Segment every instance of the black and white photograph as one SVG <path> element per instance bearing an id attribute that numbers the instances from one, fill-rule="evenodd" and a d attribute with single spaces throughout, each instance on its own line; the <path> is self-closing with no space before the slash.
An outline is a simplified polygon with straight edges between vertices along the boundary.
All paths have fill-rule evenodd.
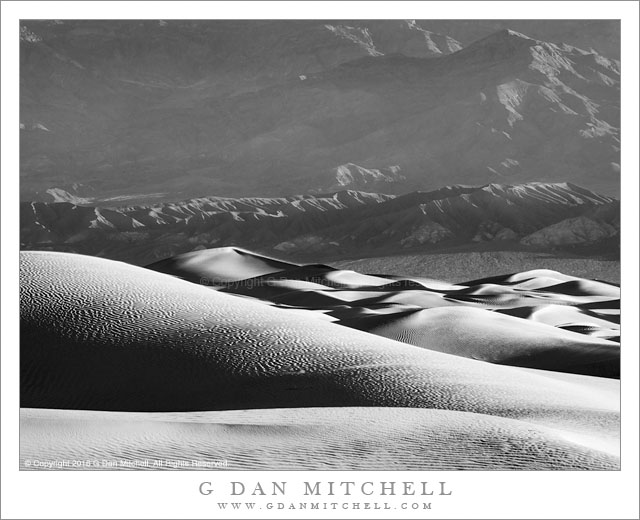
<path id="1" fill-rule="evenodd" d="M 519 474 L 618 476 L 623 468 L 621 382 L 638 386 L 636 314 L 638 287 L 621 275 L 621 263 L 637 271 L 637 258 L 624 258 L 625 242 L 637 240 L 637 194 L 625 193 L 624 177 L 637 177 L 637 145 L 623 139 L 625 73 L 634 69 L 625 61 L 622 17 L 582 17 L 575 1 L 576 18 L 548 18 L 544 9 L 529 10 L 527 16 L 459 18 L 451 1 L 448 17 L 384 15 L 370 17 L 363 1 L 359 17 L 331 15 L 261 17 L 248 12 L 233 16 L 153 13 L 127 12 L 126 2 L 111 2 L 115 15 L 50 17 L 23 8 L 14 31 L 19 72 L 15 144 L 18 169 L 2 173 L 16 178 L 11 198 L 16 212 L 2 222 L 15 228 L 17 244 L 2 243 L 14 258 L 16 289 L 11 306 L 18 331 L 2 348 L 15 350 L 13 411 L 18 429 L 11 470 L 53 479 L 79 473 L 82 480 L 120 475 L 178 474 L 194 483 L 190 496 L 210 503 L 211 517 L 226 517 L 213 487 L 274 513 L 304 515 L 309 504 L 345 503 L 337 513 L 363 515 L 359 503 L 387 504 L 387 518 L 444 515 L 456 495 L 455 475 L 519 478 Z M 304 502 L 287 500 L 286 484 L 304 474 Z M 384 495 L 404 495 L 389 506 Z M 635 210 L 634 223 L 620 210 Z"/>

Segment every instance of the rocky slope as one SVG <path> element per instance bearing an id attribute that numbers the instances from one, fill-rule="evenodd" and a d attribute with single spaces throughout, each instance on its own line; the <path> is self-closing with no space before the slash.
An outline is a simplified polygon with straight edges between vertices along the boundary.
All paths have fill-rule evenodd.
<path id="1" fill-rule="evenodd" d="M 207 197 L 180 202 L 124 207 L 80 206 L 69 203 L 24 202 L 21 206 L 21 240 L 23 249 L 43 249 L 83 253 L 142 264 L 189 251 L 219 246 L 240 246 L 273 253 L 284 252 L 293 257 L 320 256 L 377 255 L 396 251 L 429 250 L 450 247 L 512 247 L 546 250 L 568 246 L 590 246 L 605 242 L 615 244 L 620 234 L 619 201 L 571 184 L 530 183 L 516 186 L 491 184 L 480 187 L 456 185 L 429 192 L 417 192 L 397 197 L 349 190 L 321 196 L 303 196 L 276 198 L 241 198 Z"/>
<path id="2" fill-rule="evenodd" d="M 237 197 L 253 194 L 276 196 L 349 189 L 400 194 L 456 183 L 466 184 L 570 181 L 615 196 L 619 189 L 620 63 L 593 50 L 560 43 L 553 43 L 510 30 L 501 30 L 473 42 L 460 40 L 417 21 L 343 22 L 74 22 L 57 23 L 26 22 L 21 49 L 21 200 L 52 201 L 60 190 L 101 205 L 108 199 L 135 198 L 135 203 L 196 197 L 205 192 Z"/>

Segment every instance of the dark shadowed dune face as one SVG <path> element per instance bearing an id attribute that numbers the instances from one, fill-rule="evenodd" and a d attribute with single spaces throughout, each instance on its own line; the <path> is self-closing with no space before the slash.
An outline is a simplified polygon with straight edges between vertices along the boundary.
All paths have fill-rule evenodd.
<path id="1" fill-rule="evenodd" d="M 421 349 L 322 321 L 296 315 L 255 302 L 222 293 L 149 270 L 98 259 L 57 253 L 23 253 L 21 283 L 23 405 L 123 410 L 181 410 L 267 407 L 274 402 L 291 406 L 370 405 L 418 406 L 503 412 L 510 416 L 509 407 L 485 393 L 486 387 L 478 386 L 480 393 L 470 398 L 448 386 L 454 381 L 483 381 L 489 386 L 513 385 L 511 369 Z M 549 396 L 532 386 L 530 392 L 517 392 L 515 402 L 546 401 Z M 587 345 L 589 337 L 549 328 L 550 333 L 579 338 Z M 477 309 L 455 308 L 473 323 Z M 616 344 L 593 340 L 594 346 L 615 350 Z M 505 375 L 492 381 L 485 379 L 494 372 Z M 513 317 L 495 315 L 497 319 L 519 321 Z"/>
<path id="2" fill-rule="evenodd" d="M 551 342 L 577 365 L 591 363 L 603 371 L 606 350 L 618 356 L 617 344 L 529 320 L 462 305 L 418 309 L 416 302 L 385 303 L 383 307 L 358 307 L 357 297 L 388 292 L 389 279 L 315 266 L 310 273 L 322 272 L 327 284 L 318 289 L 298 288 L 304 277 L 286 279 L 287 268 L 272 274 L 288 293 L 301 295 L 296 305 L 272 303 L 234 295 L 151 270 L 102 259 L 62 253 L 26 252 L 21 254 L 21 407 L 128 412 L 114 429 L 101 422 L 109 416 L 85 416 L 73 449 L 57 433 L 76 428 L 76 415 L 52 412 L 23 412 L 25 453 L 42 445 L 42 421 L 48 413 L 56 415 L 51 454 L 74 453 L 107 455 L 128 445 L 134 455 L 142 450 L 137 432 L 151 415 L 133 412 L 182 412 L 253 409 L 254 419 L 247 416 L 164 416 L 146 442 L 169 457 L 177 442 L 186 450 L 208 450 L 210 442 L 200 436 L 206 428 L 220 439 L 220 449 L 224 454 L 228 426 L 215 426 L 216 421 L 234 425 L 241 438 L 263 450 L 255 463 L 238 462 L 240 469 L 259 468 L 275 457 L 282 461 L 282 468 L 322 466 L 313 456 L 308 463 L 296 463 L 276 439 L 293 434 L 287 424 L 299 422 L 296 435 L 318 446 L 320 432 L 303 408 L 322 407 L 314 416 L 335 439 L 360 437 L 365 443 L 373 425 L 380 424 L 377 445 L 384 446 L 400 434 L 388 421 L 413 422 L 426 437 L 407 437 L 400 445 L 416 447 L 425 441 L 429 452 L 443 456 L 442 468 L 472 468 L 469 464 L 436 447 L 453 436 L 463 449 L 473 450 L 482 436 L 489 435 L 478 464 L 507 467 L 584 469 L 617 467 L 618 380 L 496 364 L 522 355 L 538 362 L 520 365 L 550 369 L 555 357 Z M 253 273 L 285 264 L 230 248 L 200 253 L 202 262 L 164 264 L 180 267 L 183 278 L 191 268 L 229 277 L 226 261 L 230 256 Z M 353 313 L 384 315 L 373 334 L 329 322 Z M 380 460 L 362 460 L 345 444 L 343 461 L 332 467 L 347 469 L 380 467 Z M 414 282 L 407 294 L 428 293 L 429 298 L 446 298 L 446 291 L 464 288 L 440 283 L 434 290 L 417 288 Z M 492 448 L 492 438 L 500 445 L 500 430 L 516 452 L 505 459 Z M 280 425 L 277 435 L 268 428 L 255 432 L 247 425 L 257 420 Z M 182 420 L 204 421 L 204 425 L 184 437 Z M 340 305 L 312 310 L 316 295 L 322 293 L 325 302 L 340 301 Z M 112 432 L 95 448 L 102 427 Z M 390 409 L 423 409 L 415 416 Z M 347 412 L 347 407 L 366 407 L 371 412 Z M 538 438 L 536 451 L 529 450 L 531 436 Z M 470 344 L 464 333 L 475 336 L 478 342 Z M 430 313 L 444 316 L 437 325 Z M 431 466 L 419 457 L 414 465 Z M 419 347 L 383 337 L 415 342 Z M 394 297 L 403 293 L 392 283 Z M 493 316 L 490 328 L 484 323 L 487 316 Z M 552 453 L 558 451 L 563 455 L 556 461 Z"/>
<path id="3" fill-rule="evenodd" d="M 111 469 L 181 469 L 179 462 L 205 463 L 188 469 L 269 470 L 616 470 L 620 469 L 621 343 L 620 281 L 621 77 L 619 20 L 41 20 L 19 19 L 20 249 L 20 469 L 66 469 L 62 461 L 103 461 Z"/>
<path id="4" fill-rule="evenodd" d="M 221 284 L 238 281 L 257 276 L 266 275 L 295 267 L 296 265 L 253 254 L 238 248 L 220 248 L 185 254 L 175 258 L 170 258 L 153 264 L 147 267 L 155 271 L 164 272 L 181 273 L 181 277 L 186 280 L 207 285 Z"/>
<path id="5" fill-rule="evenodd" d="M 308 310 L 311 316 L 320 313 L 330 316 L 335 323 L 428 349 L 494 363 L 597 376 L 619 377 L 619 288 L 611 284 L 581 279 L 554 271 L 542 269 L 454 285 L 433 280 L 393 279 L 314 265 L 286 267 L 284 262 L 277 264 L 273 260 L 244 251 L 223 248 L 183 255 L 149 267 L 188 280 L 194 280 L 206 269 L 213 275 L 226 270 L 237 256 L 236 279 L 217 286 L 222 292 L 245 296 L 284 309 Z M 265 274 L 240 280 L 239 276 L 249 261 Z M 600 302 L 603 308 L 590 308 Z"/>

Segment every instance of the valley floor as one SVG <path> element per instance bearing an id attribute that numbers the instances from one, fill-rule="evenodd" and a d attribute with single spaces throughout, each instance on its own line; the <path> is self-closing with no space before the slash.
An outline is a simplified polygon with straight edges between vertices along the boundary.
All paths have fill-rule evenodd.
<path id="1" fill-rule="evenodd" d="M 398 274 L 425 277 L 445 280 L 454 283 L 458 283 L 492 276 L 498 273 L 513 273 L 538 269 L 550 269 L 581 278 L 593 279 L 620 284 L 620 261 L 616 259 L 557 256 L 551 253 L 543 253 L 524 251 L 482 251 L 474 252 L 413 253 L 365 258 L 343 259 L 327 262 L 334 267 L 378 274 Z"/>

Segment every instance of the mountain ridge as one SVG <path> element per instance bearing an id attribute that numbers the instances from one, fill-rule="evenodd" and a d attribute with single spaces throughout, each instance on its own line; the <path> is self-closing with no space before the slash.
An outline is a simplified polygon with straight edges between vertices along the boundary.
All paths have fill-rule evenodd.
<path id="1" fill-rule="evenodd" d="M 331 194 L 273 198 L 253 198 L 203 197 L 176 203 L 159 203 L 140 206 L 77 206 L 67 202 L 55 203 L 21 203 L 21 241 L 23 249 L 43 249 L 77 252 L 138 263 L 147 263 L 190 251 L 222 246 L 244 247 L 268 254 L 311 255 L 319 252 L 340 255 L 359 253 L 376 254 L 391 250 L 433 250 L 441 247 L 466 245 L 474 248 L 483 243 L 508 244 L 545 250 L 568 246 L 591 246 L 620 237 L 619 201 L 569 183 L 536 183 L 519 185 L 449 186 L 429 192 L 416 192 L 398 197 L 347 190 Z"/>
<path id="2" fill-rule="evenodd" d="M 281 25 L 286 32 L 276 39 L 269 24 L 260 27 L 258 33 L 279 64 L 272 75 L 264 74 L 268 60 L 257 64 L 254 58 L 232 63 L 233 45 L 222 25 L 213 26 L 194 43 L 187 27 L 174 29 L 156 26 L 160 40 L 186 46 L 194 52 L 189 65 L 177 62 L 168 42 L 154 49 L 145 41 L 137 55 L 122 43 L 142 36 L 118 38 L 116 34 L 58 36 L 52 41 L 23 41 L 22 65 L 21 200 L 52 200 L 47 190 L 55 188 L 71 193 L 71 184 L 86 184 L 75 197 L 106 199 L 136 193 L 166 193 L 165 198 L 190 198 L 206 192 L 238 197 L 250 192 L 273 196 L 325 192 L 337 188 L 336 170 L 350 163 L 365 171 L 382 173 L 377 184 L 371 175 L 354 176 L 349 188 L 398 194 L 434 189 L 444 184 L 521 183 L 536 179 L 552 182 L 568 180 L 603 193 L 619 194 L 619 62 L 575 46 L 527 39 L 505 30 L 451 53 L 429 55 L 426 40 L 419 42 L 427 51 L 418 57 L 400 53 L 390 47 L 374 57 L 358 44 L 319 25 Z M 345 52 L 313 69 L 306 69 L 292 49 L 311 57 L 318 49 Z M 382 25 L 391 41 L 402 42 L 407 33 L 423 34 L 399 24 Z M 80 41 L 87 43 L 87 61 L 72 53 L 63 60 L 65 46 L 76 49 Z M 136 62 L 149 78 L 125 77 Z M 219 54 L 209 56 L 213 42 L 220 43 Z M 390 167 L 399 168 L 397 176 L 384 173 Z M 53 53 L 39 50 L 49 44 Z"/>

